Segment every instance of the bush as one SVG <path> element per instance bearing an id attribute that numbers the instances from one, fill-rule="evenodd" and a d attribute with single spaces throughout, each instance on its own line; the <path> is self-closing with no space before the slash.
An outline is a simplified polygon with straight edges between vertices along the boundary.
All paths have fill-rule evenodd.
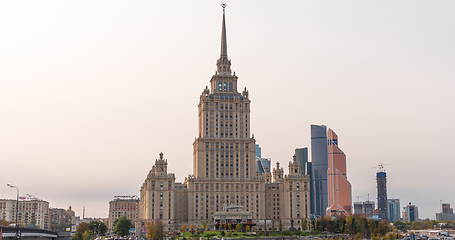
<path id="1" fill-rule="evenodd" d="M 207 231 L 203 233 L 202 236 L 203 237 L 209 238 L 211 237 L 218 236 L 222 235 L 222 233 L 215 231 Z"/>

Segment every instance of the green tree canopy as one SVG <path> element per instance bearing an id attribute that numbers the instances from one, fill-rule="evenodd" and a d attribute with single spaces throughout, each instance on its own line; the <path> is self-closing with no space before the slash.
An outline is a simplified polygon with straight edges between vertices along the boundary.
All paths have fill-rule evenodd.
<path id="1" fill-rule="evenodd" d="M 114 227 L 113 232 L 118 235 L 123 237 L 129 235 L 129 229 L 130 229 L 132 225 L 131 221 L 124 216 L 120 217 L 114 222 Z"/>
<path id="2" fill-rule="evenodd" d="M 107 227 L 103 222 L 99 221 L 91 221 L 88 226 L 89 230 L 96 235 L 101 236 L 105 235 L 107 231 Z"/>

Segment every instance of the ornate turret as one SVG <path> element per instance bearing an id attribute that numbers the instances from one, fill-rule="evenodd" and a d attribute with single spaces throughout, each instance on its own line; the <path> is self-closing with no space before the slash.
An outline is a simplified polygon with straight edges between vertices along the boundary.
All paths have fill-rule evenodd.
<path id="1" fill-rule="evenodd" d="M 291 176 L 296 175 L 300 175 L 300 168 L 301 168 L 300 164 L 296 159 L 296 155 L 293 155 L 293 160 L 289 162 L 289 175 Z"/>
<path id="2" fill-rule="evenodd" d="M 157 159 L 156 158 L 155 163 L 150 172 L 149 175 L 159 176 L 166 176 L 167 174 L 167 159 L 164 159 L 164 154 L 161 152 L 159 155 L 159 159 Z"/>
<path id="3" fill-rule="evenodd" d="M 273 169 L 273 178 L 274 182 L 278 182 L 282 180 L 284 175 L 284 171 L 283 168 L 280 168 L 280 164 L 278 161 L 276 164 L 276 168 Z"/>

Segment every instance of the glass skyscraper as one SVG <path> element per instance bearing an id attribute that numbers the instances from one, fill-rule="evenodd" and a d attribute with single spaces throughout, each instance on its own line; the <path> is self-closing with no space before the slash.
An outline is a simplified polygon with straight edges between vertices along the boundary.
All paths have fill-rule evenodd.
<path id="1" fill-rule="evenodd" d="M 394 222 L 399 221 L 401 217 L 400 214 L 400 200 L 398 199 L 388 199 L 387 202 L 387 217 L 390 222 Z"/>
<path id="2" fill-rule="evenodd" d="M 327 180 L 328 160 L 327 131 L 327 127 L 323 125 L 311 125 L 311 145 L 312 167 L 312 179 L 311 179 L 313 188 L 312 201 L 313 205 L 312 214 L 318 216 L 324 216 L 328 205 L 328 185 Z"/>

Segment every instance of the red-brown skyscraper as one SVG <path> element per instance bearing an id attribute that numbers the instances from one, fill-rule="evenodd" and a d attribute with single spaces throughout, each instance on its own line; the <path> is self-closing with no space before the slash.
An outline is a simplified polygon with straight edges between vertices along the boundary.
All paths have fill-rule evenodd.
<path id="1" fill-rule="evenodd" d="M 328 168 L 327 172 L 328 180 L 328 202 L 327 215 L 350 215 L 352 207 L 352 200 L 351 185 L 347 178 L 346 156 L 342 150 L 338 146 L 338 137 L 335 132 L 331 129 L 329 129 L 327 134 L 328 154 Z"/>

